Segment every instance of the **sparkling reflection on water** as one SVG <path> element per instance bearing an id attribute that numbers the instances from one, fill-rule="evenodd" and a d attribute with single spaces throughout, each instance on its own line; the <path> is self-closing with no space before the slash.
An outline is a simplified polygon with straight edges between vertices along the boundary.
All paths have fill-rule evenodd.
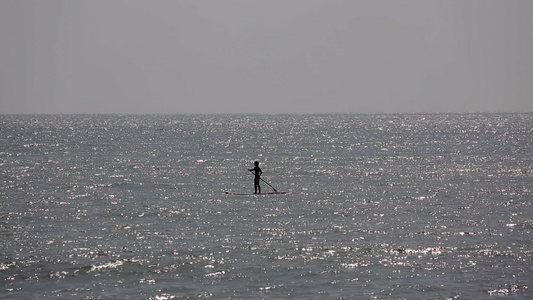
<path id="1" fill-rule="evenodd" d="M 0 233 L 2 237 L 0 271 L 4 297 L 17 299 L 68 298 L 178 299 L 183 298 L 279 298 L 436 299 L 506 297 L 529 299 L 532 295 L 532 158 L 533 114 L 494 114 L 436 115 L 275 115 L 107 116 L 1 116 L 0 154 L 3 186 L 0 190 Z M 235 196 L 222 194 L 221 189 L 249 192 L 254 188 L 251 176 L 246 170 L 256 160 L 261 161 L 265 179 L 279 190 L 291 192 L 285 195 Z"/>

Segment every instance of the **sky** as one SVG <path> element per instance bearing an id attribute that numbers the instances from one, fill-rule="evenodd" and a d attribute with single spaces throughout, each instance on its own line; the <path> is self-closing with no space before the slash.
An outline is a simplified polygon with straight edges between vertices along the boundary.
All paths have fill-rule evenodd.
<path id="1" fill-rule="evenodd" d="M 533 112 L 533 1 L 529 0 L 279 0 L 149 0 L 23 0 L 0 0 L 0 114 L 43 113 L 55 114 L 136 113 L 186 114 L 195 113 L 394 113 Z"/>

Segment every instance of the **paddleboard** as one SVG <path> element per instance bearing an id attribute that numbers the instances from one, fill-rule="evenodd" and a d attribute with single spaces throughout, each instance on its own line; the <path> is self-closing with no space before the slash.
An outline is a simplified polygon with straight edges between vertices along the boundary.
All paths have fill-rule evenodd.
<path id="1" fill-rule="evenodd" d="M 270 192 L 258 194 L 249 193 L 235 192 L 224 190 L 222 191 L 226 194 L 233 195 L 264 195 L 281 194 L 286 194 L 289 192 Z"/>

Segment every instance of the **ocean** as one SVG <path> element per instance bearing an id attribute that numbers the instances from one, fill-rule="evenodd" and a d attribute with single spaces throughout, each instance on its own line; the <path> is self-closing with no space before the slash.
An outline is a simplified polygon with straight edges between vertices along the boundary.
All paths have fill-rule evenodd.
<path id="1" fill-rule="evenodd" d="M 533 299 L 533 114 L 421 114 L 237 115 L 0 115 L 0 298 L 5 299 L 479 299 Z M 253 176 L 248 170 L 256 160 L 263 171 L 262 192 L 277 190 L 288 194 L 226 195 L 223 190 L 253 194 Z"/>

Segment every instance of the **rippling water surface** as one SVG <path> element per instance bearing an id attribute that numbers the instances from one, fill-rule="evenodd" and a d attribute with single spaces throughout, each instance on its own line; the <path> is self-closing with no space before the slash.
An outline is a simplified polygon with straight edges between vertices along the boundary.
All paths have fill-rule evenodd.
<path id="1" fill-rule="evenodd" d="M 533 114 L 435 114 L 427 115 L 252 115 L 76 116 L 0 115 L 0 299 L 167 299 L 200 298 L 227 299 L 251 298 L 282 299 L 527 299 L 533 298 L 533 156 Z M 235 196 L 220 191 L 253 192 L 253 176 L 247 171 L 256 159 L 262 163 L 263 179 L 286 195 Z M 272 189 L 262 182 L 263 192 Z"/>

